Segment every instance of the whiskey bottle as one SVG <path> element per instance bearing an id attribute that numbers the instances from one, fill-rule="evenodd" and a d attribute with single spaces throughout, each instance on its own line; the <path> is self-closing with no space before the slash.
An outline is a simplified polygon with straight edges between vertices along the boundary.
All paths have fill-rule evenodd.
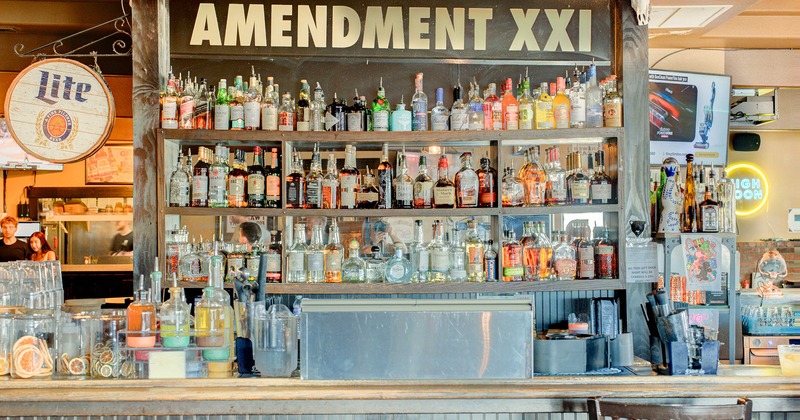
<path id="1" fill-rule="evenodd" d="M 480 185 L 478 176 L 472 167 L 472 156 L 470 152 L 465 152 L 460 156 L 462 167 L 455 175 L 455 181 L 456 203 L 458 208 L 469 208 L 478 206 Z"/>
<path id="2" fill-rule="evenodd" d="M 376 98 L 372 101 L 372 105 L 371 109 L 372 113 L 372 131 L 382 132 L 389 131 L 390 108 L 390 104 L 385 95 L 385 91 L 382 82 L 382 78 L 381 76 L 379 85 Z"/>
<path id="3" fill-rule="evenodd" d="M 450 128 L 449 122 L 450 114 L 449 110 L 444 106 L 443 99 L 443 88 L 436 88 L 436 103 L 435 107 L 431 109 L 431 131 L 448 131 Z"/>
<path id="4" fill-rule="evenodd" d="M 413 117 L 412 118 L 412 131 L 428 131 L 428 103 L 427 96 L 423 90 L 423 73 L 417 73 L 415 80 L 415 92 L 412 98 L 411 104 Z"/>
<path id="5" fill-rule="evenodd" d="M 282 250 L 281 231 L 270 231 L 271 243 L 265 250 L 266 258 L 266 281 L 270 283 L 282 283 L 282 266 L 281 262 L 282 256 Z"/>
<path id="6" fill-rule="evenodd" d="M 349 257 L 342 265 L 342 282 L 347 283 L 362 283 L 366 281 L 366 265 L 364 260 L 359 255 L 359 244 L 357 240 L 353 239 L 348 246 Z"/>
<path id="7" fill-rule="evenodd" d="M 346 145 L 345 150 L 345 162 L 339 176 L 340 194 L 340 209 L 353 209 L 357 208 L 357 204 L 356 199 L 358 186 L 359 172 L 356 168 L 356 148 L 352 145 Z"/>
<path id="8" fill-rule="evenodd" d="M 497 192 L 496 187 L 497 177 L 497 173 L 495 169 L 491 167 L 491 163 L 487 151 L 486 155 L 481 158 L 480 163 L 481 168 L 477 172 L 479 187 L 478 203 L 479 207 L 495 207 L 497 204 Z"/>
<path id="9" fill-rule="evenodd" d="M 413 180 L 408 174 L 408 170 L 405 153 L 401 153 L 399 156 L 400 162 L 400 172 L 397 177 L 393 180 L 394 198 L 394 208 L 405 209 L 411 209 L 414 207 Z"/>
<path id="10" fill-rule="evenodd" d="M 428 278 L 429 282 L 444 282 L 448 281 L 450 266 L 450 261 L 449 248 L 444 239 L 444 226 L 439 220 L 435 220 L 433 224 L 433 239 L 428 246 L 428 252 L 430 259 Z"/>
<path id="11" fill-rule="evenodd" d="M 333 219 L 329 227 L 329 234 L 328 243 L 325 248 L 325 283 L 338 283 L 342 282 L 342 266 L 344 258 L 344 250 L 342 245 L 340 242 L 340 234 L 338 225 L 336 219 Z"/>
<path id="12" fill-rule="evenodd" d="M 446 155 L 441 155 L 439 159 L 438 168 L 438 179 L 433 188 L 433 208 L 455 208 L 455 186 L 448 176 L 448 161 Z"/>
<path id="13" fill-rule="evenodd" d="M 211 111 L 210 104 L 213 99 L 213 93 L 210 92 L 205 78 L 201 78 L 195 97 L 195 107 L 193 116 L 195 129 L 211 129 L 213 126 L 213 122 L 211 118 Z"/>
<path id="14" fill-rule="evenodd" d="M 311 120 L 311 131 L 325 131 L 325 111 L 326 107 L 323 90 L 319 82 L 317 82 L 314 92 L 314 98 L 310 104 Z"/>
<path id="15" fill-rule="evenodd" d="M 592 204 L 609 204 L 614 202 L 613 185 L 611 178 L 605 173 L 604 156 L 604 151 L 598 151 L 595 153 L 596 167 L 591 180 L 591 200 Z"/>
<path id="16" fill-rule="evenodd" d="M 502 180 L 502 201 L 503 207 L 520 207 L 524 205 L 525 201 L 525 191 L 521 181 L 516 175 L 513 167 L 509 168 L 506 168 L 504 176 Z"/>
<path id="17" fill-rule="evenodd" d="M 302 161 L 296 151 L 294 151 L 293 160 L 292 171 L 286 178 L 286 197 L 287 201 L 286 206 L 288 208 L 301 209 L 305 207 L 305 183 L 304 170 L 302 165 Z"/>
<path id="18" fill-rule="evenodd" d="M 567 195 L 566 172 L 561 166 L 558 147 L 554 147 L 548 151 L 550 165 L 547 171 L 547 179 L 545 195 L 545 201 L 547 205 L 552 206 L 563 205 L 567 203 Z"/>
<path id="19" fill-rule="evenodd" d="M 538 255 L 538 271 L 537 276 L 540 281 L 550 280 L 553 275 L 553 247 L 551 242 L 544 231 L 545 227 L 543 222 L 536 222 L 533 228 L 535 235 L 534 247 Z"/>
<path id="20" fill-rule="evenodd" d="M 305 224 L 297 223 L 294 229 L 294 242 L 292 246 L 287 252 L 287 283 L 305 283 L 307 280 L 307 274 L 306 254 L 308 247 L 306 244 L 306 233 Z"/>
<path id="21" fill-rule="evenodd" d="M 179 152 L 176 167 L 170 176 L 169 191 L 169 207 L 188 207 L 190 202 L 190 194 L 191 178 L 184 169 L 185 164 L 182 152 Z"/>
<path id="22" fill-rule="evenodd" d="M 696 217 L 696 202 L 693 167 L 694 154 L 686 154 L 687 167 L 683 205 L 683 210 L 681 216 L 682 231 L 685 233 L 697 232 Z"/>
<path id="23" fill-rule="evenodd" d="M 711 185 L 707 185 L 706 188 L 704 200 L 699 204 L 697 232 L 712 233 L 716 233 L 720 231 L 720 206 L 715 196 L 716 195 Z"/>
<path id="24" fill-rule="evenodd" d="M 545 171 L 542 167 L 538 160 L 538 148 L 533 148 L 528 150 L 528 160 L 525 167 L 520 170 L 520 177 L 523 183 L 525 191 L 525 205 L 529 207 L 545 206 L 545 194 L 547 182 L 547 176 Z"/>
<path id="25" fill-rule="evenodd" d="M 369 166 L 367 166 L 366 171 L 362 178 L 362 182 L 357 195 L 358 209 L 374 209 L 379 208 L 379 191 L 374 182 L 374 176 L 370 170 Z"/>
<path id="26" fill-rule="evenodd" d="M 273 82 L 273 77 L 269 76 L 267 79 L 267 86 L 263 97 L 263 101 L 261 105 L 261 116 L 262 130 L 275 131 L 278 129 L 278 108 L 279 104 L 275 102 L 275 94 Z"/>
<path id="27" fill-rule="evenodd" d="M 244 126 L 245 130 L 258 130 L 261 125 L 261 106 L 262 98 L 261 89 L 253 66 L 251 66 L 251 73 L 249 81 L 249 87 L 244 98 Z"/>
<path id="28" fill-rule="evenodd" d="M 192 189 L 192 200 L 191 205 L 194 207 L 208 207 L 208 185 L 209 181 L 208 174 L 209 164 L 207 160 L 207 157 L 211 150 L 201 146 L 198 150 L 198 162 L 193 166 Z"/>
<path id="29" fill-rule="evenodd" d="M 473 220 L 468 220 L 467 227 L 466 236 L 464 240 L 464 245 L 466 261 L 466 280 L 470 282 L 482 282 L 486 280 L 486 272 L 484 266 L 485 255 L 483 242 L 478 235 L 477 223 Z"/>
<path id="30" fill-rule="evenodd" d="M 393 169 L 388 157 L 388 143 L 384 143 L 383 145 L 381 161 L 377 169 L 379 198 L 378 203 L 378 208 L 383 209 L 388 209 L 392 208 L 392 200 L 394 196 L 392 192 L 392 186 L 394 178 Z"/>
<path id="31" fill-rule="evenodd" d="M 616 75 L 610 75 L 606 85 L 606 94 L 603 100 L 603 119 L 605 127 L 622 127 L 623 120 L 622 109 L 622 97 L 618 94 L 617 87 Z"/>
<path id="32" fill-rule="evenodd" d="M 229 89 L 230 103 L 230 130 L 243 130 L 245 126 L 244 119 L 244 95 L 243 80 L 241 75 L 237 75 L 234 80 L 233 92 L 232 96 Z"/>
<path id="33" fill-rule="evenodd" d="M 266 176 L 267 172 L 263 165 L 263 157 L 261 147 L 256 146 L 253 151 L 253 156 L 252 165 L 247 168 L 247 176 L 246 180 L 247 188 L 247 203 L 249 207 L 256 208 L 261 208 L 265 207 Z"/>
<path id="34" fill-rule="evenodd" d="M 425 209 L 432 208 L 433 190 L 433 180 L 427 173 L 427 159 L 425 155 L 420 155 L 418 174 L 414 182 L 413 190 L 414 204 L 414 208 L 419 209 Z"/>
<path id="35" fill-rule="evenodd" d="M 305 183 L 306 184 L 305 191 L 306 208 L 313 209 L 318 209 L 322 208 L 322 183 L 324 176 L 322 173 L 322 169 L 321 158 L 319 150 L 319 144 L 315 143 L 312 155 L 312 159 L 309 172 L 307 175 Z"/>
<path id="36" fill-rule="evenodd" d="M 271 164 L 265 175 L 265 198 L 264 203 L 267 208 L 281 208 L 281 176 L 280 161 L 277 148 L 271 148 Z"/>
<path id="37" fill-rule="evenodd" d="M 577 263 L 577 279 L 594 279 L 596 274 L 594 260 L 595 262 L 594 247 L 590 238 L 590 229 L 587 223 L 584 222 L 577 226 L 576 225 L 577 233 L 576 232 L 577 237 L 574 242 L 576 243 Z"/>
<path id="38" fill-rule="evenodd" d="M 554 246 L 553 253 L 554 263 L 553 263 L 556 279 L 561 281 L 568 280 L 574 280 L 576 277 L 577 266 L 576 255 L 576 250 L 568 240 L 567 233 L 563 231 L 554 231 L 553 234 L 556 239 L 557 237 L 558 243 Z"/>
<path id="39" fill-rule="evenodd" d="M 502 280 L 505 282 L 513 282 L 524 281 L 524 273 L 522 253 L 522 248 L 520 244 L 516 239 L 515 232 L 511 230 L 507 232 L 507 238 L 502 247 L 503 251 L 503 260 Z"/>
<path id="40" fill-rule="evenodd" d="M 230 207 L 241 208 L 248 206 L 248 196 L 247 183 L 248 173 L 245 164 L 246 154 L 243 149 L 237 149 L 234 153 L 233 168 L 229 174 L 228 185 L 228 203 Z M 227 154 L 227 150 L 224 152 Z"/>
<path id="41" fill-rule="evenodd" d="M 502 103 L 500 99 L 496 94 L 496 83 L 489 83 L 486 96 L 483 103 L 484 121 L 484 129 L 488 131 L 495 130 L 501 130 L 503 126 L 503 114 Z"/>
<path id="42" fill-rule="evenodd" d="M 291 95 L 289 92 L 285 92 L 282 97 L 280 106 L 278 109 L 278 131 L 295 131 L 295 112 Z"/>
<path id="43" fill-rule="evenodd" d="M 453 92 L 454 101 L 450 111 L 450 129 L 453 131 L 464 131 L 469 129 L 468 110 L 468 105 L 462 100 L 462 89 L 459 81 L 459 85 L 454 87 Z"/>
<path id="44" fill-rule="evenodd" d="M 511 78 L 506 78 L 505 85 L 505 91 L 501 102 L 502 106 L 502 113 L 503 117 L 502 122 L 502 126 L 503 130 L 519 130 L 519 104 L 513 93 L 513 86 Z"/>
<path id="45" fill-rule="evenodd" d="M 321 283 L 325 281 L 325 246 L 322 239 L 322 231 L 323 227 L 318 224 L 312 225 L 312 233 L 311 242 L 306 252 L 306 256 L 307 282 L 312 283 Z"/>
<path id="46" fill-rule="evenodd" d="M 310 88 L 306 79 L 300 80 L 301 86 L 296 106 L 296 125 L 297 131 L 311 131 L 311 122 L 312 118 L 311 114 L 310 93 Z"/>
<path id="47" fill-rule="evenodd" d="M 195 90 L 191 78 L 188 77 L 183 92 L 180 93 L 179 102 L 179 129 L 195 129 L 194 124 L 195 96 Z"/>
<path id="48" fill-rule="evenodd" d="M 329 153 L 327 167 L 327 172 L 322 181 L 322 209 L 334 209 L 338 208 L 339 204 L 338 189 L 339 185 L 338 172 L 336 166 L 336 158 L 333 153 Z"/>
<path id="49" fill-rule="evenodd" d="M 228 207 L 228 190 L 227 185 L 228 179 L 228 175 L 231 169 L 227 162 L 228 157 L 224 146 L 219 144 L 215 146 L 214 159 L 208 170 L 208 207 L 221 208 Z"/>

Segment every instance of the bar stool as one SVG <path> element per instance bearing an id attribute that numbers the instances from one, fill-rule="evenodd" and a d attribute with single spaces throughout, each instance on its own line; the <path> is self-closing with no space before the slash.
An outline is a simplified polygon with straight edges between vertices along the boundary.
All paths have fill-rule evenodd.
<path id="1" fill-rule="evenodd" d="M 645 419 L 654 420 L 750 420 L 752 416 L 752 401 L 745 398 L 738 399 L 737 404 L 717 405 L 687 405 L 665 404 L 648 404 L 628 402 L 606 401 L 599 397 L 592 397 L 587 400 L 589 420 L 602 420 L 607 416 L 613 419 L 623 419 L 638 420 Z"/>

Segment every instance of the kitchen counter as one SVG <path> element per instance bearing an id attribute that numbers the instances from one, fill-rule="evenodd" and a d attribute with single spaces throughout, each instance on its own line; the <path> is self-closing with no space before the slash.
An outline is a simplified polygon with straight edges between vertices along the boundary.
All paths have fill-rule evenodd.
<path id="1" fill-rule="evenodd" d="M 539 377 L 529 380 L 409 381 L 309 381 L 297 379 L 263 379 L 255 378 L 164 380 L 0 380 L 0 411 L 4 416 L 79 415 L 279 414 L 416 413 L 514 413 L 580 412 L 586 410 L 585 401 L 590 396 L 676 403 L 718 404 L 733 401 L 740 396 L 753 399 L 755 412 L 800 412 L 800 377 L 781 377 L 779 367 L 732 366 L 721 365 L 719 376 L 688 377 L 684 376 L 615 376 Z"/>

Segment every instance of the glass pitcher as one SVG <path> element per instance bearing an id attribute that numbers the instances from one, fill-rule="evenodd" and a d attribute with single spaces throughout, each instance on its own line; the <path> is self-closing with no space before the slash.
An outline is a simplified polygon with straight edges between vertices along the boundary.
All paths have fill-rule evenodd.
<path id="1" fill-rule="evenodd" d="M 251 339 L 253 343 L 254 356 L 256 367 L 261 373 L 261 377 L 290 377 L 297 366 L 298 354 L 298 320 L 285 305 L 277 304 L 272 305 L 267 308 L 266 302 L 254 302 L 251 326 Z"/>

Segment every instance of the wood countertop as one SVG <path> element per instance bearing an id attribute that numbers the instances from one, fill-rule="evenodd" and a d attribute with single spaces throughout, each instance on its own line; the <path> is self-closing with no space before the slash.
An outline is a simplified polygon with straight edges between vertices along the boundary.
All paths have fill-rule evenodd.
<path id="1" fill-rule="evenodd" d="M 754 369 L 746 366 L 721 366 L 721 375 L 697 377 L 687 376 L 624 376 L 538 377 L 528 380 L 396 381 L 308 381 L 297 379 L 234 378 L 228 379 L 148 380 L 0 380 L 0 413 L 10 416 L 67 415 L 279 414 L 414 413 L 483 413 L 584 412 L 586 398 L 593 396 L 677 403 L 718 404 L 746 396 L 754 401 L 754 411 L 800 411 L 800 377 L 781 377 L 777 368 Z"/>

